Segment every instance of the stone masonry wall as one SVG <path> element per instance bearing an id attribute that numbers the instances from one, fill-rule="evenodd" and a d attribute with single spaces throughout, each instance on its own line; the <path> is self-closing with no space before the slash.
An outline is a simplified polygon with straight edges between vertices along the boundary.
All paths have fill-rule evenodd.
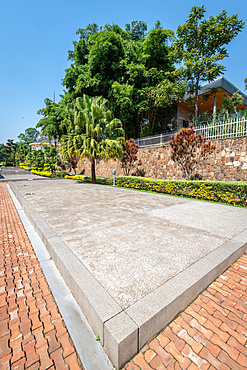
<path id="1" fill-rule="evenodd" d="M 216 147 L 216 149 L 212 155 L 205 161 L 201 165 L 197 172 L 201 176 L 203 180 L 210 180 L 247 181 L 247 136 L 234 138 L 212 140 Z M 170 153 L 169 144 L 164 144 L 166 145 L 152 147 L 140 148 L 138 152 L 138 159 L 142 161 L 142 166 L 135 168 L 132 173 L 137 171 L 136 175 L 143 175 L 150 178 L 168 179 L 169 176 L 172 179 L 182 179 L 182 173 L 178 166 L 170 159 Z M 107 164 L 102 160 L 97 160 L 96 167 L 96 176 L 102 176 L 111 177 L 114 169 L 117 171 L 117 176 L 123 175 L 123 171 L 118 161 L 119 160 L 110 160 Z M 83 159 L 79 164 L 77 170 L 77 174 L 82 173 L 86 175 L 90 175 L 91 171 L 90 161 L 87 159 Z"/>

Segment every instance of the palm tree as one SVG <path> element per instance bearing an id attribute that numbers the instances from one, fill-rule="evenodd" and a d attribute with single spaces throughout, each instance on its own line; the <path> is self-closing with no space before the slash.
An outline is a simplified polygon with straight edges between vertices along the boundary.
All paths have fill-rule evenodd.
<path id="1" fill-rule="evenodd" d="M 91 170 L 92 182 L 96 184 L 95 159 L 100 158 L 104 158 L 106 161 L 111 158 L 121 158 L 123 154 L 123 149 L 121 141 L 125 141 L 124 132 L 121 121 L 118 119 L 112 119 L 112 113 L 107 107 L 107 100 L 101 97 L 90 97 L 86 95 L 82 97 L 77 98 L 75 102 L 67 107 L 65 123 L 67 127 L 67 135 L 63 135 L 61 139 L 61 156 L 65 159 L 76 156 L 80 158 L 85 157 L 89 158 L 91 162 Z"/>
<path id="2" fill-rule="evenodd" d="M 19 143 L 15 154 L 15 159 L 20 162 L 20 161 L 24 161 L 26 158 L 26 157 L 31 150 L 31 148 L 29 144 L 25 143 Z"/>
<path id="3" fill-rule="evenodd" d="M 63 133 L 63 131 L 61 127 L 61 123 L 63 119 L 63 106 L 61 102 L 57 104 L 57 103 L 53 102 L 49 99 L 48 98 L 44 100 L 46 107 L 38 110 L 37 114 L 44 116 L 39 121 L 36 126 L 37 128 L 41 128 L 41 134 L 48 138 L 50 143 L 53 138 L 55 142 L 55 147 L 57 146 L 57 142 L 60 138 Z"/>

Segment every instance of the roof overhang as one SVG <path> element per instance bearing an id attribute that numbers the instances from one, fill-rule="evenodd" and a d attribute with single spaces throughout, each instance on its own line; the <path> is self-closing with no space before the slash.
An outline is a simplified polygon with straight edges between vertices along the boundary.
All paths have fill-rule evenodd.
<path id="1" fill-rule="evenodd" d="M 215 94 L 213 94 L 205 101 L 205 96 L 214 88 L 218 88 L 218 91 L 216 93 L 216 107 L 220 107 L 223 100 L 223 93 L 227 93 L 228 96 L 232 96 L 237 90 L 241 96 L 242 95 L 243 99 L 243 103 L 240 107 L 240 109 L 247 109 L 247 96 L 236 88 L 233 84 L 229 82 L 226 78 L 222 76 L 215 80 L 209 83 L 202 85 L 199 92 L 198 101 L 198 106 L 199 112 L 213 112 Z M 194 97 L 191 97 L 187 94 L 185 97 L 184 101 L 178 103 L 177 105 L 191 112 L 194 112 L 193 101 Z"/>

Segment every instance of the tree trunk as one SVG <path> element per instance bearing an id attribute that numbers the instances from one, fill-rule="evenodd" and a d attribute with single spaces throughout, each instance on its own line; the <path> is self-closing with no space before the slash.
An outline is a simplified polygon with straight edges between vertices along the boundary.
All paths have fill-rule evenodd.
<path id="1" fill-rule="evenodd" d="M 91 171 L 92 183 L 96 183 L 96 179 L 95 166 L 95 158 L 92 158 L 91 161 Z"/>

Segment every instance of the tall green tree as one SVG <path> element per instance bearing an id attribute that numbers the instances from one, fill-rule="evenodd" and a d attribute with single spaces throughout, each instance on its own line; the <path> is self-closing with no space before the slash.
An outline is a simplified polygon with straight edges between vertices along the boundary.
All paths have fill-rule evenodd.
<path id="1" fill-rule="evenodd" d="M 117 25 L 106 24 L 103 28 L 95 24 L 90 24 L 84 29 L 80 29 L 76 32 L 80 35 L 79 41 L 74 43 L 74 50 L 68 52 L 71 65 L 66 71 L 63 83 L 66 88 L 63 99 L 67 104 L 84 94 L 91 96 L 102 96 L 109 101 L 110 108 L 116 118 L 121 119 L 127 137 L 137 137 L 140 133 L 144 121 L 148 113 L 148 107 L 146 112 L 143 108 L 148 106 L 149 96 L 143 92 L 148 88 L 153 88 L 167 79 L 176 84 L 176 80 L 167 75 L 166 72 L 172 72 L 174 68 L 173 61 L 170 55 L 170 48 L 169 43 L 174 35 L 172 31 L 163 29 L 160 22 L 156 22 L 155 27 L 147 33 L 147 23 L 140 21 L 134 21 L 123 29 Z M 157 115 L 153 130 L 157 127 Z"/>
<path id="2" fill-rule="evenodd" d="M 90 97 L 84 94 L 82 98 L 78 97 L 75 102 L 68 107 L 66 122 L 68 134 L 62 136 L 60 152 L 62 159 L 66 159 L 70 157 L 76 157 L 81 158 L 86 157 L 90 159 L 91 163 L 91 168 L 92 182 L 96 184 L 95 160 L 98 158 L 104 158 L 106 161 L 111 158 L 121 158 L 123 153 L 123 149 L 121 141 L 124 141 L 124 131 L 120 120 L 116 119 L 112 119 L 112 113 L 107 106 L 107 100 L 101 97 Z"/>
<path id="3" fill-rule="evenodd" d="M 39 121 L 36 126 L 37 128 L 41 128 L 41 134 L 46 137 L 48 137 L 48 138 L 50 142 L 53 138 L 55 142 L 55 146 L 56 148 L 58 142 L 62 135 L 64 133 L 62 128 L 61 123 L 62 122 L 64 117 L 63 116 L 64 108 L 62 102 L 58 103 L 53 102 L 49 99 L 47 98 L 44 100 L 46 107 L 38 110 L 37 114 L 44 116 Z"/>
<path id="4" fill-rule="evenodd" d="M 41 170 L 43 169 L 45 161 L 45 158 L 43 150 L 39 149 L 41 150 L 33 150 L 30 152 L 28 154 L 26 158 L 27 162 L 27 165 L 33 168 L 37 168 Z"/>
<path id="5" fill-rule="evenodd" d="M 50 165 L 49 166 L 52 173 L 53 173 L 56 168 L 58 160 L 59 160 L 59 153 L 56 147 L 52 146 L 45 145 L 44 150 L 45 163 Z"/>
<path id="6" fill-rule="evenodd" d="M 198 7 L 194 6 L 190 11 L 188 19 L 183 25 L 178 27 L 176 35 L 176 39 L 173 45 L 173 54 L 176 60 L 183 63 L 183 69 L 184 77 L 187 82 L 189 94 L 194 97 L 195 117 L 196 124 L 198 117 L 198 94 L 200 89 L 201 83 L 213 81 L 217 77 L 221 75 L 226 70 L 225 65 L 218 63 L 228 56 L 226 48 L 230 41 L 235 38 L 244 27 L 244 22 L 238 18 L 238 15 L 228 16 L 225 10 L 215 17 L 211 16 L 205 20 L 205 14 L 206 10 L 205 6 Z"/>
<path id="7" fill-rule="evenodd" d="M 1 145 L 0 143 L 0 162 L 8 162 L 10 157 L 11 152 L 10 148 L 6 145 L 2 143 Z"/>
<path id="8" fill-rule="evenodd" d="M 15 153 L 15 160 L 19 162 L 24 161 L 25 161 L 26 157 L 31 150 L 31 148 L 29 144 L 25 143 L 19 143 L 19 144 Z"/>
<path id="9" fill-rule="evenodd" d="M 9 164 L 14 165 L 15 163 L 15 155 L 18 145 L 18 143 L 15 143 L 13 139 L 8 139 L 6 142 L 6 144 L 0 144 L 0 162 L 9 162 Z"/>
<path id="10" fill-rule="evenodd" d="M 26 143 L 28 144 L 37 141 L 40 135 L 40 132 L 35 128 L 29 127 L 31 128 L 27 128 L 24 133 L 22 133 L 17 136 L 21 144 L 22 143 Z"/>

